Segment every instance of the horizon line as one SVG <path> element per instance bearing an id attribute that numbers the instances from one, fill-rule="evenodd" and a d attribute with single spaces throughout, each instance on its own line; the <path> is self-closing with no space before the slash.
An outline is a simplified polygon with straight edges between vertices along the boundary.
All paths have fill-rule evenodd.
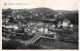
<path id="1" fill-rule="evenodd" d="M 52 9 L 53 10 L 60 10 L 71 11 L 78 11 L 78 9 L 73 10 L 61 9 Z M 12 9 L 26 9 L 28 10 L 33 9 L 37 9 L 35 8 L 9 8 Z M 36 7 L 39 8 L 46 8 L 48 7 Z M 1 8 L 4 9 L 10 9 L 8 8 Z M 49 9 L 50 9 L 52 8 L 48 8 Z"/>

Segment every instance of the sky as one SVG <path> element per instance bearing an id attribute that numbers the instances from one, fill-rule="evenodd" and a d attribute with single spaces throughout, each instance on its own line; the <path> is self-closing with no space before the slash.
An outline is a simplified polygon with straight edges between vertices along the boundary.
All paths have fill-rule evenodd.
<path id="1" fill-rule="evenodd" d="M 7 8 L 16 9 L 29 9 L 43 7 L 50 8 L 56 10 L 78 10 L 78 6 L 79 2 L 78 4 L 79 0 L 2 0 L 2 8 L 7 9 Z"/>

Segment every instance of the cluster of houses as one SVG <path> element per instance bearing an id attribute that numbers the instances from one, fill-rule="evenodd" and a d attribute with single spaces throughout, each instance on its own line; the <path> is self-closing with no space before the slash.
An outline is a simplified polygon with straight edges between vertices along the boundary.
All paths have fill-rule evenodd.
<path id="1" fill-rule="evenodd" d="M 7 23 L 7 25 L 3 24 L 2 27 L 8 28 L 7 29 L 14 29 L 14 30 L 19 30 L 22 26 L 24 30 L 24 32 L 28 32 L 29 34 L 31 34 L 31 35 L 35 33 L 36 34 L 37 32 L 40 32 L 41 34 L 54 34 L 55 36 L 57 36 L 55 35 L 56 34 L 56 32 L 49 31 L 49 29 L 55 30 L 59 28 L 61 28 L 61 29 L 70 29 L 70 28 L 73 28 L 74 25 L 70 22 L 69 19 L 63 19 L 63 21 L 59 21 L 57 25 L 58 27 L 57 28 L 55 24 L 51 23 L 36 22 L 37 23 L 33 22 L 33 23 L 26 23 L 26 24 L 23 24 L 21 22 L 18 22 L 19 24 L 10 23 L 10 24 L 8 24 L 9 23 L 9 18 L 7 18 L 5 19 L 3 18 L 2 23 L 4 23 L 4 22 Z M 12 12 L 13 14 L 12 17 L 14 17 L 14 20 L 16 20 L 16 19 L 24 19 L 25 17 L 22 16 L 21 15 L 18 15 L 15 18 L 14 13 L 15 11 Z M 48 19 L 52 21 L 55 21 L 55 19 L 52 20 L 52 19 Z M 58 14 L 55 15 L 56 18 Z M 59 13 L 59 16 L 60 14 L 62 15 L 61 13 Z M 38 16 L 38 14 L 35 15 Z M 11 17 L 8 15 L 8 17 Z M 49 15 L 48 13 L 47 15 Z M 42 15 L 42 13 L 41 14 Z M 18 12 L 18 11 L 17 11 Z M 32 12 L 31 12 L 32 13 Z M 33 14 L 34 15 L 34 14 Z M 20 25 L 19 25 L 20 24 Z"/>
<path id="2" fill-rule="evenodd" d="M 60 20 L 57 25 L 58 27 L 59 29 L 59 27 L 66 28 L 72 28 L 74 26 L 68 19 L 64 19 L 62 23 L 61 22 Z M 12 28 L 10 27 L 15 27 L 16 28 L 13 24 L 12 25 L 8 25 L 5 27 Z M 56 25 L 54 24 L 50 26 L 50 27 L 54 29 L 55 27 L 56 29 Z M 6 22 L 10 21 L 9 20 L 8 18 Z M 38 23 L 41 24 L 42 26 L 43 22 L 42 24 L 40 23 Z M 4 22 L 4 20 L 1 21 Z M 28 22 L 27 25 L 29 25 Z M 30 26 L 32 24 L 31 22 Z M 37 23 L 36 23 L 37 25 L 39 24 Z M 48 26 L 48 24 L 45 25 Z M 4 26 L 3 24 L 2 26 Z"/>
<path id="3" fill-rule="evenodd" d="M 60 22 L 59 20 L 58 27 L 67 28 L 72 28 L 73 26 L 73 25 L 68 19 L 64 19 L 62 23 L 61 24 L 61 20 Z"/>

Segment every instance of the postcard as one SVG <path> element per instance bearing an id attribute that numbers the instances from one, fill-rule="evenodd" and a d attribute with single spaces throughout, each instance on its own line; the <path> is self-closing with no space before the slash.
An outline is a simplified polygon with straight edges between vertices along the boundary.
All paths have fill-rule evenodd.
<path id="1" fill-rule="evenodd" d="M 1 37 L 2 37 L 1 42 L 2 40 L 2 50 L 12 50 L 10 51 L 15 50 L 15 51 L 18 50 L 22 50 L 20 51 L 25 50 L 79 50 L 79 0 L 2 0 L 1 3 L 2 7 L 1 9 L 2 13 L 1 18 L 2 22 L 1 20 L 2 26 L 1 25 L 2 30 Z"/>

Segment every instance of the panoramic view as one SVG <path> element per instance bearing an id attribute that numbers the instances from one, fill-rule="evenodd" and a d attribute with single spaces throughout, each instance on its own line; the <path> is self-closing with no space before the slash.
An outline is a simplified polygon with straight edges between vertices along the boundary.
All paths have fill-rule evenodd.
<path id="1" fill-rule="evenodd" d="M 17 4 L 16 3 L 10 4 L 12 3 L 4 3 L 4 6 L 2 10 L 2 48 L 3 50 L 8 49 L 8 50 L 11 49 L 78 49 L 78 42 L 79 44 L 78 39 L 79 39 L 78 34 L 78 9 L 70 9 L 72 10 L 66 9 L 62 9 L 56 8 L 55 10 L 55 6 L 49 7 L 50 6 L 46 7 L 46 4 L 44 8 L 43 6 L 41 7 L 34 7 L 30 5 L 29 6 L 31 7 L 26 6 L 25 8 L 19 7 L 19 5 L 29 5 L 27 4 L 22 4 L 18 3 L 20 4 L 16 6 L 18 7 L 13 7 Z M 59 1 L 56 1 L 53 3 L 57 2 Z M 65 7 L 67 7 L 66 4 Z"/>

